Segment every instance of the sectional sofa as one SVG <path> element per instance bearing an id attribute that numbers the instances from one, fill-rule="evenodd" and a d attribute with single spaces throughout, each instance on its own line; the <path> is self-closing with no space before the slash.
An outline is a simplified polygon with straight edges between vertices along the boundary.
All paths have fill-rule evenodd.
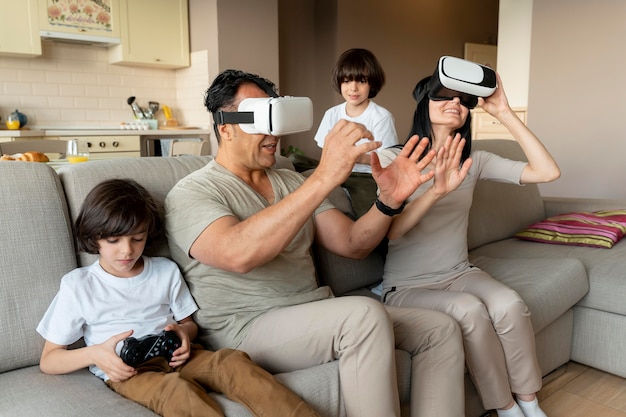
<path id="1" fill-rule="evenodd" d="M 0 347 L 0 414 L 10 416 L 151 416 L 152 412 L 112 392 L 86 369 L 69 375 L 52 376 L 41 373 L 37 365 L 43 342 L 35 327 L 57 290 L 61 276 L 79 265 L 85 265 L 95 260 L 92 255 L 76 254 L 71 224 L 86 193 L 101 180 L 113 177 L 130 177 L 141 183 L 161 201 L 179 179 L 206 164 L 210 157 L 156 157 L 95 161 L 62 167 L 57 172 L 45 164 L 20 162 L 0 162 L 0 321 L 2 328 Z M 522 241 L 512 237 L 515 232 L 551 214 L 568 211 L 626 207 L 626 202 L 590 200 L 542 199 L 536 186 L 517 187 L 485 182 L 478 187 L 470 216 L 468 240 L 472 261 L 519 292 L 531 309 L 541 367 L 544 375 L 571 360 L 626 377 L 626 351 L 622 348 L 626 338 L 626 243 L 618 243 L 611 249 L 561 246 Z M 314 253 L 321 283 L 331 286 L 337 296 L 374 295 L 368 290 L 380 280 L 384 259 L 379 251 L 360 261 L 345 259 L 316 248 Z M 329 363 L 276 376 L 280 380 L 318 409 L 323 416 L 344 416 L 336 363 Z M 409 355 L 399 349 L 396 353 L 399 385 L 403 403 L 403 415 L 407 415 L 410 378 Z M 506 156 L 521 157 L 515 141 L 476 141 L 476 145 Z M 477 417 L 483 413 L 471 381 L 466 377 L 466 416 Z M 219 395 L 213 394 L 229 416 L 249 416 L 245 408 Z M 350 205 L 342 191 L 338 188 L 330 197 L 339 209 L 349 213 Z M 167 243 L 161 240 L 150 255 L 168 256 Z M 278 162 L 288 167 L 288 161 L 281 157 Z"/>

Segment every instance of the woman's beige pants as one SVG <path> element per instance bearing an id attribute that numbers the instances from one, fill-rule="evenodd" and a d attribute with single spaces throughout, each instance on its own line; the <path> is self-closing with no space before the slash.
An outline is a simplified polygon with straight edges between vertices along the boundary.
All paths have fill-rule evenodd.
<path id="1" fill-rule="evenodd" d="M 473 267 L 468 270 L 444 281 L 390 291 L 386 293 L 385 304 L 392 306 L 424 308 L 443 312 L 451 316 L 459 323 L 463 336 L 465 348 L 466 364 L 486 410 L 502 408 L 512 401 L 512 393 L 521 394 L 529 394 L 537 392 L 541 387 L 541 373 L 536 356 L 535 339 L 528 308 L 517 293 L 478 268 Z"/>

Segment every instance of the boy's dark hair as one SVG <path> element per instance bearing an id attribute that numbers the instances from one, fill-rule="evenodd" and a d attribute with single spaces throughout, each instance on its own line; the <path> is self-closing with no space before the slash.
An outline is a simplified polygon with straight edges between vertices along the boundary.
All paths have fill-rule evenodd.
<path id="1" fill-rule="evenodd" d="M 111 237 L 131 235 L 146 231 L 148 236 L 146 245 L 150 244 L 161 231 L 162 219 L 162 208 L 145 188 L 132 179 L 112 179 L 100 183 L 91 190 L 83 201 L 80 211 L 74 225 L 78 248 L 81 251 L 93 254 L 99 254 L 98 240 Z"/>
<path id="2" fill-rule="evenodd" d="M 332 83 L 335 90 L 341 94 L 341 84 L 345 81 L 367 81 L 370 86 L 368 98 L 374 98 L 381 90 L 385 82 L 385 75 L 381 65 L 373 53 L 367 49 L 355 48 L 346 51 L 340 56 L 333 70 L 332 79 Z"/>
<path id="3" fill-rule="evenodd" d="M 427 88 L 431 77 L 429 76 L 419 81 L 413 91 L 413 97 L 417 102 L 413 118 L 413 123 L 409 134 L 406 141 L 414 135 L 418 135 L 421 138 L 426 136 L 430 139 L 428 147 L 420 157 L 420 160 L 432 147 L 432 140 L 433 134 L 429 111 L 429 100 Z M 470 156 L 471 150 L 471 113 L 470 111 L 463 126 L 456 130 L 455 133 L 459 133 L 461 137 L 467 139 L 462 153 L 461 160 L 461 164 Z"/>
<path id="4" fill-rule="evenodd" d="M 233 110 L 234 100 L 240 86 L 247 83 L 254 83 L 271 97 L 278 97 L 275 84 L 269 80 L 261 77 L 257 75 L 238 70 L 228 69 L 220 73 L 213 81 L 211 85 L 206 91 L 204 100 L 204 104 L 207 109 L 212 115 L 214 120 L 216 120 L 216 112 L 220 110 Z M 214 129 L 218 142 L 220 137 L 216 124 L 214 122 Z"/>

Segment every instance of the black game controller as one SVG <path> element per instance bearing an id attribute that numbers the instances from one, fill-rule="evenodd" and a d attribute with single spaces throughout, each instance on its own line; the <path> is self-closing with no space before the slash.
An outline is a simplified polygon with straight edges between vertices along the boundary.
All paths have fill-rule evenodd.
<path id="1" fill-rule="evenodd" d="M 174 331 L 164 331 L 158 334 L 145 336 L 139 339 L 132 337 L 125 339 L 120 353 L 121 359 L 130 366 L 136 367 L 148 360 L 158 356 L 164 357 L 169 363 L 175 350 L 181 346 L 180 340 Z"/>

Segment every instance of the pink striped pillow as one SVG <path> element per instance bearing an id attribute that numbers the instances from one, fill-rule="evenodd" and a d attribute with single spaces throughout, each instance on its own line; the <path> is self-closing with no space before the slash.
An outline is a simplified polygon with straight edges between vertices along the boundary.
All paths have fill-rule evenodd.
<path id="1" fill-rule="evenodd" d="M 518 232 L 515 236 L 521 239 L 545 243 L 566 245 L 587 246 L 602 248 L 610 248 L 626 234 L 626 209 L 589 212 L 579 212 L 560 215 L 547 218 L 530 226 L 525 230 Z"/>

